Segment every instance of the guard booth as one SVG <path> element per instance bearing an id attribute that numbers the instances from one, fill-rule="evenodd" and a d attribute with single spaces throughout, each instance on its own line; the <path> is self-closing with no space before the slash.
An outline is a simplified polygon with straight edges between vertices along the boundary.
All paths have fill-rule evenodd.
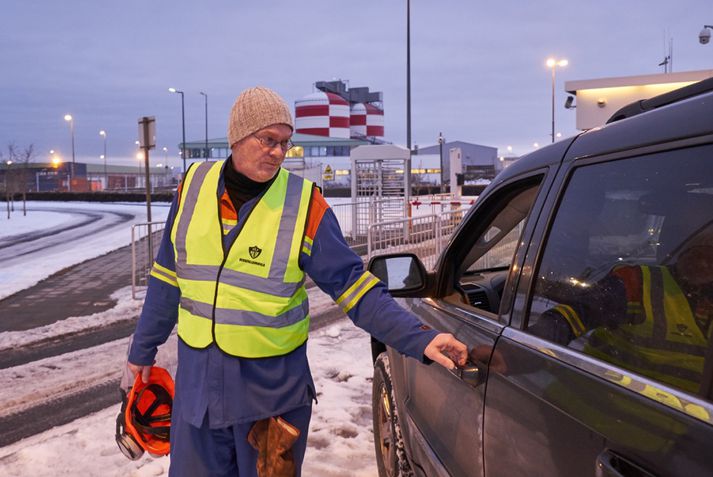
<path id="1" fill-rule="evenodd" d="M 357 240 L 367 235 L 369 224 L 403 219 L 408 216 L 410 195 L 409 178 L 407 173 L 410 169 L 410 151 L 405 148 L 393 145 L 364 145 L 352 149 L 350 156 L 351 162 L 352 238 Z"/>

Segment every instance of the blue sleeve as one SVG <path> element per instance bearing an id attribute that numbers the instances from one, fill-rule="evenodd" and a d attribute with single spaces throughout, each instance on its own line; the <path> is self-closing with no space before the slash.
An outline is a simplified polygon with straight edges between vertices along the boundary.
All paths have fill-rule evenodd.
<path id="1" fill-rule="evenodd" d="M 423 352 L 427 345 L 439 332 L 425 327 L 417 317 L 397 304 L 389 294 L 385 285 L 364 269 L 362 259 L 350 249 L 343 236 L 337 220 L 331 209 L 327 209 L 317 229 L 312 245 L 310 254 L 301 253 L 301 264 L 303 269 L 317 285 L 323 291 L 329 295 L 339 304 L 356 326 L 362 328 L 378 340 L 409 356 L 420 360 L 424 359 Z"/>
<path id="2" fill-rule="evenodd" d="M 158 347 L 167 340 L 177 321 L 180 292 L 176 281 L 174 248 L 171 239 L 171 231 L 178 208 L 178 194 L 176 194 L 170 209 L 158 253 L 150 274 L 146 296 L 133 338 L 128 358 L 129 362 L 138 365 L 149 365 L 153 364 Z"/>

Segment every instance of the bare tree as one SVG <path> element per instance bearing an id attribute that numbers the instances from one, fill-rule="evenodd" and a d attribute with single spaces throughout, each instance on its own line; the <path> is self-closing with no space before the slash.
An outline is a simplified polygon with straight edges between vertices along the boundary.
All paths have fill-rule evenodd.
<path id="1" fill-rule="evenodd" d="M 14 209 L 13 199 L 16 193 L 22 193 L 23 209 L 23 216 L 26 216 L 26 196 L 30 174 L 29 166 L 35 157 L 34 146 L 35 145 L 31 144 L 20 151 L 14 143 L 7 144 L 8 158 L 6 161 L 7 167 L 5 173 L 5 184 L 6 196 L 8 203 L 8 220 L 10 217 L 10 211 Z"/>
<path id="2" fill-rule="evenodd" d="M 20 166 L 21 176 L 21 182 L 22 188 L 21 188 L 23 204 L 23 216 L 26 216 L 26 195 L 28 188 L 28 183 L 31 178 L 30 163 L 35 159 L 34 146 L 35 145 L 31 144 L 17 154 L 17 159 Z"/>

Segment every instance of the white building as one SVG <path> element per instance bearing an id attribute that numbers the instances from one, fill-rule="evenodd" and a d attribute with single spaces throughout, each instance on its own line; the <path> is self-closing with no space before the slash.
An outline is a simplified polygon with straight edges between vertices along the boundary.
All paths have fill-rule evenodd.
<path id="1" fill-rule="evenodd" d="M 570 81 L 565 82 L 565 90 L 576 97 L 576 127 L 582 131 L 603 125 L 615 113 L 621 108 L 633 102 L 650 98 L 691 84 L 713 76 L 713 69 L 683 72 L 655 74 Z"/>

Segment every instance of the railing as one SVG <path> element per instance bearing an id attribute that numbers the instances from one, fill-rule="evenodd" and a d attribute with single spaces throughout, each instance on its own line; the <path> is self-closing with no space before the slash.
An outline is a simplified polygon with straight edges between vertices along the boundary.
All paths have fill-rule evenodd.
<path id="1" fill-rule="evenodd" d="M 403 207 L 403 198 L 373 199 L 366 198 L 362 201 L 333 204 L 331 207 L 336 216 L 343 234 L 348 244 L 358 255 L 363 256 L 368 260 L 371 256 L 386 253 L 405 251 L 415 252 L 428 268 L 433 267 L 456 227 L 468 211 L 472 200 L 466 200 L 457 202 L 450 200 L 422 202 L 417 205 L 411 204 L 412 217 L 395 220 L 384 221 L 379 219 L 385 216 L 384 210 L 399 205 Z M 131 229 L 132 263 L 132 297 L 136 298 L 139 290 L 148 284 L 148 277 L 160 243 L 161 235 L 165 226 L 164 222 L 134 224 Z M 357 229 L 354 228 L 354 211 L 363 208 L 364 217 L 357 217 Z M 358 233 L 358 227 L 363 227 L 364 232 Z"/>
<path id="2" fill-rule="evenodd" d="M 151 222 L 132 225 L 131 230 L 132 275 L 132 298 L 136 300 L 139 287 L 146 287 L 148 283 L 148 278 L 154 259 L 159 247 L 162 233 L 165 226 L 165 222 Z"/>
<path id="3" fill-rule="evenodd" d="M 370 224 L 367 236 L 367 260 L 376 255 L 388 253 L 409 252 L 416 254 L 428 270 L 433 268 L 456 227 L 460 223 L 467 212 L 468 208 L 461 208 L 436 214 L 426 215 L 379 223 Z"/>
<path id="4" fill-rule="evenodd" d="M 393 218 L 394 211 L 398 211 L 400 216 L 404 216 L 404 199 L 400 197 L 377 199 L 373 197 L 365 197 L 356 201 L 334 204 L 330 206 L 336 217 L 343 235 L 349 245 L 357 254 L 362 255 L 366 253 L 368 225 L 380 222 Z"/>
<path id="5" fill-rule="evenodd" d="M 336 217 L 346 241 L 355 252 L 360 255 L 367 255 L 368 229 L 372 224 L 402 220 L 406 220 L 409 213 L 412 218 L 422 217 L 430 215 L 450 216 L 455 210 L 453 217 L 457 217 L 456 226 L 465 211 L 475 202 L 473 197 L 455 200 L 451 196 L 443 197 L 428 196 L 426 197 L 416 197 L 411 202 L 408 209 L 404 209 L 404 197 L 395 197 L 380 199 L 372 197 L 365 197 L 356 201 L 333 204 L 330 206 Z M 444 233 L 450 234 L 453 227 L 451 223 Z M 399 217 L 394 217 L 393 211 L 401 212 Z"/>

